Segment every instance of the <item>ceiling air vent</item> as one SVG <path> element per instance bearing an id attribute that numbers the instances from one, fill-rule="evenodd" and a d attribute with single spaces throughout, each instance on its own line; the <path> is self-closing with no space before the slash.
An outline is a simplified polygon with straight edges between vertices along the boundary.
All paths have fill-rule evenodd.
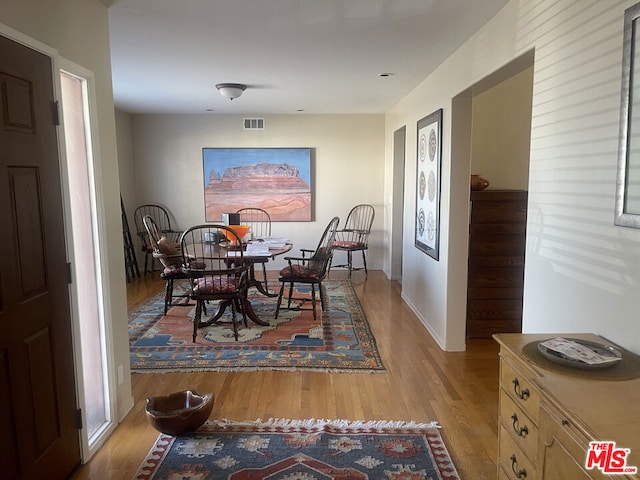
<path id="1" fill-rule="evenodd" d="M 243 121 L 243 126 L 244 130 L 264 130 L 264 118 L 244 118 Z"/>

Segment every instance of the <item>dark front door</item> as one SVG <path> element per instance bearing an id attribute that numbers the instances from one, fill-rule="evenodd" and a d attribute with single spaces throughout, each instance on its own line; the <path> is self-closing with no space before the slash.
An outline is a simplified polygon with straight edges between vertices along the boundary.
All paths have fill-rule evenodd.
<path id="1" fill-rule="evenodd" d="M 76 420 L 76 396 L 67 277 L 62 196 L 54 111 L 53 73 L 51 59 L 47 56 L 0 36 L 0 478 L 39 479 L 63 479 L 80 461 L 79 431 Z"/>

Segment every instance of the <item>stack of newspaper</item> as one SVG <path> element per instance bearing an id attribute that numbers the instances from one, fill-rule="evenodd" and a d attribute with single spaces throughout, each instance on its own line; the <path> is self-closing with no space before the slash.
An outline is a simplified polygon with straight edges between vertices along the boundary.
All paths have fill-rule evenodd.
<path id="1" fill-rule="evenodd" d="M 275 250 L 285 248 L 283 247 L 291 241 L 283 237 L 273 237 L 269 236 L 267 237 L 263 237 L 256 239 L 253 243 L 261 244 L 269 249 L 273 249 Z"/>

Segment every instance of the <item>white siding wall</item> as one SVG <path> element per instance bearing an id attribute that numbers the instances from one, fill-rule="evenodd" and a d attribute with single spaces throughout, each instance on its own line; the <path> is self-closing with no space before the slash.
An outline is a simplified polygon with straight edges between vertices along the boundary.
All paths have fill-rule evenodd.
<path id="1" fill-rule="evenodd" d="M 453 350 L 464 348 L 464 312 L 457 306 L 466 299 L 466 268 L 457 260 L 466 254 L 464 242 L 450 236 L 467 222 L 468 211 L 451 210 L 452 192 L 460 192 L 450 187 L 470 175 L 468 162 L 451 161 L 451 101 L 453 97 L 528 50 L 535 48 L 534 84 L 529 181 L 529 210 L 523 332 L 566 332 L 589 331 L 600 334 L 636 352 L 640 352 L 640 331 L 637 314 L 640 309 L 640 231 L 613 226 L 620 88 L 623 12 L 634 2 L 623 0 L 513 0 L 420 85 L 389 112 L 386 119 L 386 172 L 391 168 L 391 147 L 393 131 L 407 124 L 407 162 L 405 218 L 414 218 L 415 172 L 415 122 L 438 108 L 444 108 L 443 188 L 441 238 L 441 260 L 437 263 L 413 247 L 414 227 L 412 223 L 405 224 L 403 292 L 406 299 L 443 348 Z"/>

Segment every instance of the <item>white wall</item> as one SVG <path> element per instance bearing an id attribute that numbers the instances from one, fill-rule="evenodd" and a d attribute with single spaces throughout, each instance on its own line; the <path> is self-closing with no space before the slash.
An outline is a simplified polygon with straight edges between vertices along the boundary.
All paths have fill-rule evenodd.
<path id="1" fill-rule="evenodd" d="M 289 237 L 296 247 L 315 248 L 322 232 L 332 216 L 340 216 L 342 225 L 352 205 L 368 202 L 376 207 L 376 216 L 370 240 L 370 249 L 366 260 L 370 269 L 382 269 L 383 217 L 384 115 L 272 115 L 265 117 L 265 131 L 246 131 L 242 129 L 242 116 L 227 115 L 132 115 L 133 161 L 137 205 L 145 203 L 163 204 L 169 209 L 181 229 L 204 222 L 202 147 L 312 147 L 315 151 L 315 168 L 312 175 L 315 180 L 315 220 L 311 222 L 277 222 L 272 225 L 272 234 Z M 283 259 L 268 264 L 269 269 L 278 269 L 284 266 Z M 355 256 L 354 265 L 360 265 L 361 257 Z"/>
<path id="2" fill-rule="evenodd" d="M 451 161 L 451 101 L 453 97 L 530 49 L 535 48 L 534 83 L 529 182 L 529 204 L 523 332 L 595 332 L 640 354 L 640 331 L 637 314 L 640 309 L 640 231 L 613 226 L 616 174 L 623 17 L 624 9 L 635 2 L 629 1 L 542 0 L 534 3 L 513 0 L 449 58 L 413 92 L 396 105 L 386 116 L 386 173 L 392 166 L 391 146 L 394 130 L 407 124 L 407 164 L 405 218 L 414 218 L 416 138 L 414 127 L 419 118 L 444 107 L 441 257 L 438 263 L 413 247 L 414 225 L 406 223 L 403 274 L 403 295 L 443 348 L 451 350 L 464 348 L 464 314 L 451 306 L 466 301 L 465 268 L 453 260 L 467 253 L 450 234 L 468 221 L 468 211 L 450 209 L 453 199 L 451 186 L 467 180 L 470 170 L 468 161 Z M 387 180 L 385 190 L 387 196 L 391 185 Z"/>
<path id="3" fill-rule="evenodd" d="M 59 55 L 93 72 L 95 80 L 96 111 L 99 150 L 95 153 L 101 165 L 100 189 L 103 193 L 104 215 L 102 219 L 106 233 L 105 250 L 107 283 L 104 288 L 108 291 L 110 300 L 104 307 L 111 323 L 116 367 L 122 364 L 125 382 L 117 387 L 118 417 L 123 418 L 133 404 L 130 381 L 127 320 L 125 278 L 123 255 L 115 129 L 107 8 L 97 0 L 57 0 L 53 2 L 38 0 L 1 0 L 0 5 L 0 22 L 15 30 L 56 50 Z"/>
<path id="4" fill-rule="evenodd" d="M 128 222 L 132 237 L 136 242 L 134 220 L 133 216 L 136 205 L 136 196 L 133 157 L 133 142 L 131 126 L 131 114 L 116 109 L 115 113 L 117 138 L 117 146 L 119 173 L 120 190 L 127 217 Z M 137 249 L 135 257 L 142 257 L 141 252 Z"/>
<path id="5" fill-rule="evenodd" d="M 531 116 L 532 107 L 531 103 L 533 72 L 533 67 L 529 67 L 485 91 L 474 95 L 473 102 L 471 172 L 480 175 L 490 182 L 489 189 L 512 189 L 527 190 L 528 186 Z"/>

